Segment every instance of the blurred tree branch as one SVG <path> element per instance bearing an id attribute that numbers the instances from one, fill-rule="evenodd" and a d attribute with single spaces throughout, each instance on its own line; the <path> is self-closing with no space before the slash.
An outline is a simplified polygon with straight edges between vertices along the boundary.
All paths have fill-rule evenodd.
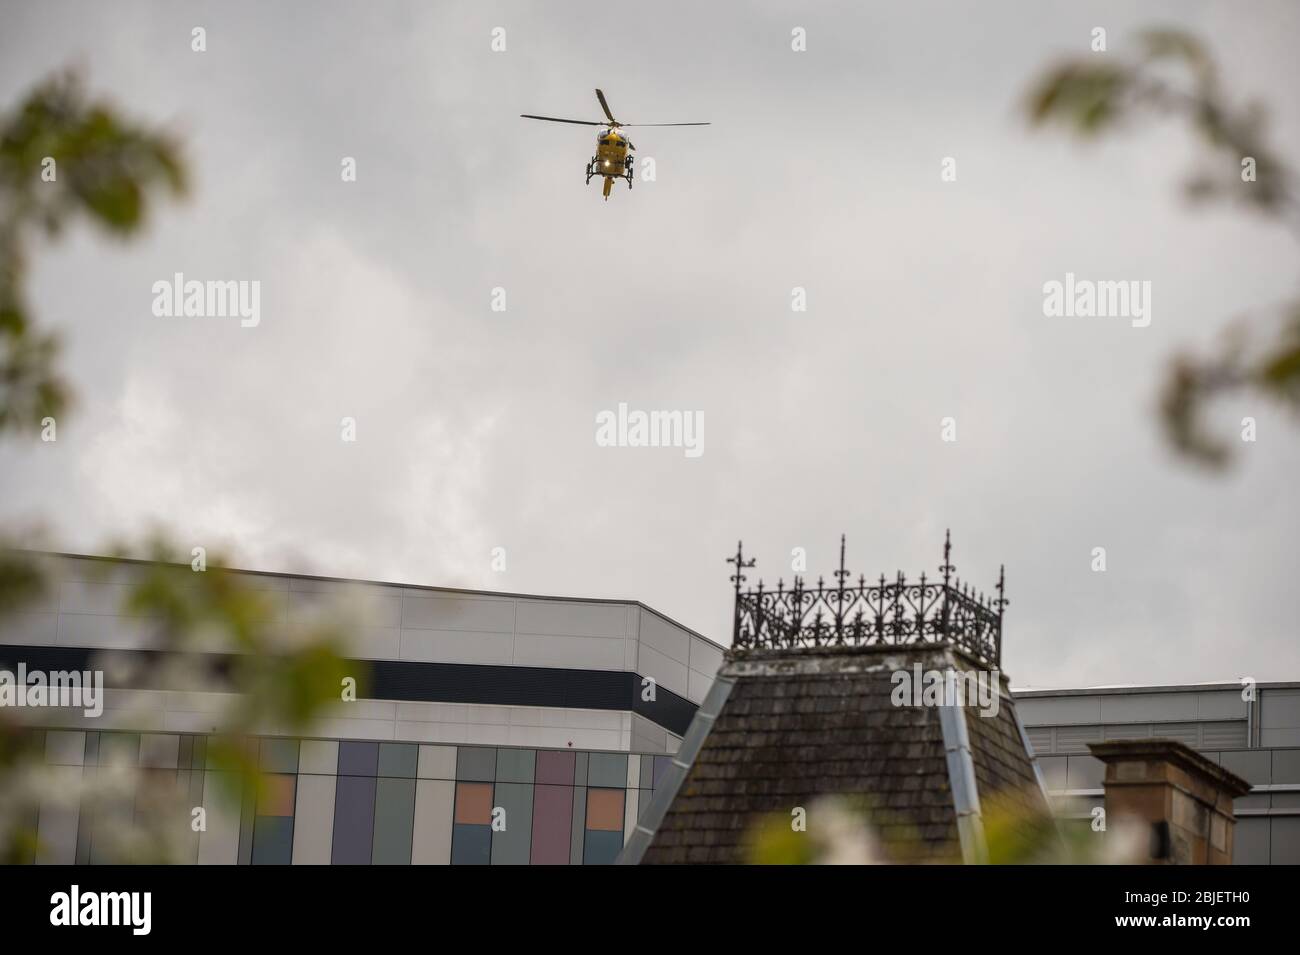
<path id="1" fill-rule="evenodd" d="M 1194 201 L 1229 201 L 1283 223 L 1300 236 L 1300 207 L 1293 186 L 1293 174 L 1266 142 L 1264 109 L 1257 102 L 1239 106 L 1230 102 L 1220 86 L 1215 65 L 1205 48 L 1192 36 L 1176 30 L 1153 30 L 1142 34 L 1136 53 L 1126 58 L 1097 54 L 1053 66 L 1034 83 L 1025 109 L 1034 125 L 1057 124 L 1089 138 L 1120 128 L 1129 118 L 1150 113 L 1182 118 L 1212 154 L 1212 165 L 1193 172 L 1184 183 L 1187 197 Z M 1207 428 L 1204 417 L 1209 402 L 1232 392 L 1254 392 L 1295 411 L 1300 410 L 1300 300 L 1283 303 L 1254 323 L 1240 322 L 1230 328 L 1218 350 L 1207 355 L 1179 354 L 1172 361 L 1163 385 L 1159 405 L 1165 433 L 1176 450 L 1194 460 L 1217 468 L 1231 460 L 1230 443 Z M 1259 324 L 1273 327 L 1270 332 L 1256 329 Z"/>
<path id="2" fill-rule="evenodd" d="M 188 553 L 156 533 L 141 545 L 113 548 L 116 557 L 144 559 L 130 574 L 122 614 L 154 623 L 149 648 L 163 651 L 152 656 L 103 654 L 91 665 L 114 669 L 113 687 L 130 687 L 117 711 L 129 718 L 153 690 L 202 693 L 222 704 L 212 715 L 204 766 L 237 802 L 256 798 L 265 781 L 250 740 L 261 733 L 304 734 L 327 706 L 339 702 L 342 678 L 347 675 L 341 649 L 349 622 L 341 607 L 311 619 L 288 619 L 269 597 L 218 566 L 192 567 Z M 107 105 L 89 100 L 76 76 L 65 73 L 38 86 L 14 112 L 0 116 L 0 434 L 39 432 L 44 416 L 58 417 L 69 407 L 70 387 L 57 370 L 58 339 L 37 329 L 26 298 L 27 259 L 37 240 L 55 238 L 81 218 L 120 238 L 139 232 L 156 197 L 184 194 L 187 174 L 177 146 L 166 136 L 126 120 Z M 0 709 L 0 861 L 25 861 L 38 857 L 38 814 L 53 806 L 83 813 L 81 823 L 94 826 L 97 856 L 128 862 L 176 862 L 194 838 L 185 788 L 176 784 L 180 775 L 102 759 L 71 779 L 46 763 L 37 732 L 6 707 Z M 18 610 L 49 588 L 41 553 L 18 550 L 0 534 L 0 616 Z M 105 563 L 106 571 L 123 569 L 121 563 Z M 53 728 L 70 725 L 56 714 Z"/>
<path id="3" fill-rule="evenodd" d="M 186 188 L 185 168 L 177 147 L 167 136 L 149 131 L 122 118 L 106 105 L 90 101 L 75 74 L 62 74 L 39 85 L 14 112 L 0 116 L 0 430 L 38 431 L 45 416 L 57 417 L 66 410 L 72 390 L 54 367 L 58 351 L 58 337 L 35 329 L 25 295 L 29 249 L 37 237 L 57 238 L 72 221 L 83 218 L 119 237 L 134 235 L 145 222 L 151 196 L 163 190 L 181 196 Z"/>

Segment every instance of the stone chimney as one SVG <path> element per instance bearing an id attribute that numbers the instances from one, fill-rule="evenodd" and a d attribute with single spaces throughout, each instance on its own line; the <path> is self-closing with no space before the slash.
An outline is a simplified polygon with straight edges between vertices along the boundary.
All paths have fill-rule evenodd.
<path id="1" fill-rule="evenodd" d="M 1140 739 L 1089 744 L 1092 754 L 1105 763 L 1105 809 L 1107 821 L 1112 824 L 1122 818 L 1136 819 L 1149 824 L 1151 836 L 1146 858 L 1138 860 L 1147 864 L 1224 865 L 1232 863 L 1235 820 L 1232 800 L 1249 792 L 1250 784 L 1180 742 L 1166 739 Z"/>

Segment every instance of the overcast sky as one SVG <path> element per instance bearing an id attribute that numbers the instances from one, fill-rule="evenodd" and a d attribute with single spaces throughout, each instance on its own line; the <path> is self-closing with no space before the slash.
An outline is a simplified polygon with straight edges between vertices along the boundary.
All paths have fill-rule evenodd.
<path id="1" fill-rule="evenodd" d="M 123 246 L 83 228 L 35 253 L 31 297 L 39 323 L 62 330 L 80 405 L 52 443 L 0 442 L 0 518 L 7 526 L 42 519 L 59 550 L 102 553 L 109 538 L 161 523 L 183 546 L 227 547 L 242 567 L 529 593 L 638 599 L 723 644 L 731 639 L 727 557 L 742 536 L 766 583 L 790 574 L 791 548 L 807 547 L 810 574 L 833 571 L 842 531 L 855 573 L 935 572 L 949 525 L 959 575 L 989 589 L 1004 561 L 1009 581 L 1004 666 L 1017 686 L 1300 678 L 1295 567 L 1300 432 L 1282 413 L 1248 399 L 1224 402 L 1220 426 L 1256 416 L 1259 436 L 1228 475 L 1210 478 L 1166 451 L 1153 408 L 1165 361 L 1179 347 L 1206 346 L 1228 317 L 1295 295 L 1298 245 L 1286 231 L 1228 209 L 1188 209 L 1178 191 L 1198 152 L 1177 124 L 1144 125 L 1090 147 L 1027 127 L 1020 108 L 1032 77 L 1064 54 L 1088 54 L 1091 28 L 1104 25 L 1115 54 L 1145 25 L 1179 23 L 1209 41 L 1232 91 L 1272 103 L 1272 135 L 1283 156 L 1297 156 L 1300 10 L 1294 3 L 1044 3 L 776 4 L 29 3 L 0 0 L 0 106 L 8 111 L 39 77 L 76 65 L 97 93 L 183 139 L 195 186 L 187 202 L 162 206 L 144 238 Z M 599 182 L 583 183 L 592 130 L 518 119 L 520 112 L 598 119 L 597 85 L 624 122 L 713 121 L 709 127 L 633 131 L 640 155 L 655 158 L 657 178 L 601 202 Z M 1083 278 L 1151 281 L 1152 323 L 1044 317 L 1042 285 L 1070 271 Z M 179 272 L 192 279 L 261 281 L 261 322 L 154 316 L 152 284 Z M 597 447 L 595 416 L 618 406 L 703 412 L 704 450 Z M 356 157 L 357 182 L 341 182 L 342 157 Z M 940 181 L 942 158 L 956 158 L 957 182 Z M 941 419 L 956 418 L 957 442 L 941 442 Z M 807 289 L 808 311 L 791 311 L 793 287 Z M 1091 571 L 1093 547 L 1106 547 L 1107 572 Z M 341 441 L 341 418 L 356 418 L 356 442 Z M 190 50 L 194 26 L 206 28 L 207 52 Z M 807 29 L 807 52 L 790 50 L 795 26 Z M 491 569 L 492 548 L 506 548 L 506 572 Z M 493 287 L 506 289 L 506 312 L 491 310 Z M 496 26 L 506 28 L 506 52 L 489 48 Z"/>

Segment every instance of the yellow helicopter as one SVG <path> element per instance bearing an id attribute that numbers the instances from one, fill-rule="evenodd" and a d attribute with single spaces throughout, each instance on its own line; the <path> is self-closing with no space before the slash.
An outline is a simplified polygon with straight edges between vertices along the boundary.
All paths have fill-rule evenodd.
<path id="1" fill-rule="evenodd" d="M 603 197 L 608 200 L 614 180 L 621 177 L 632 188 L 634 159 L 631 154 L 635 147 L 622 130 L 631 126 L 694 126 L 711 125 L 707 122 L 683 123 L 628 124 L 618 122 L 614 118 L 601 89 L 595 89 L 596 94 L 608 122 L 565 119 L 529 114 L 521 114 L 521 118 L 600 127 L 597 136 L 597 152 L 586 166 L 586 181 L 588 185 L 593 176 L 602 176 L 604 180 Z"/>

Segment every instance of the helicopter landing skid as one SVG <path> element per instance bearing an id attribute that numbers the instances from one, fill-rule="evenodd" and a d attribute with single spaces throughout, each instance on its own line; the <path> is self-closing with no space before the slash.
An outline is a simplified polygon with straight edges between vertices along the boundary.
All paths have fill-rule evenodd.
<path id="1" fill-rule="evenodd" d="M 603 176 L 611 180 L 616 178 L 623 180 L 627 183 L 630 191 L 633 185 L 634 173 L 633 162 L 630 156 L 625 162 L 623 175 L 611 176 L 598 170 L 598 159 L 594 157 L 585 168 L 585 184 L 590 184 L 592 177 Z"/>

